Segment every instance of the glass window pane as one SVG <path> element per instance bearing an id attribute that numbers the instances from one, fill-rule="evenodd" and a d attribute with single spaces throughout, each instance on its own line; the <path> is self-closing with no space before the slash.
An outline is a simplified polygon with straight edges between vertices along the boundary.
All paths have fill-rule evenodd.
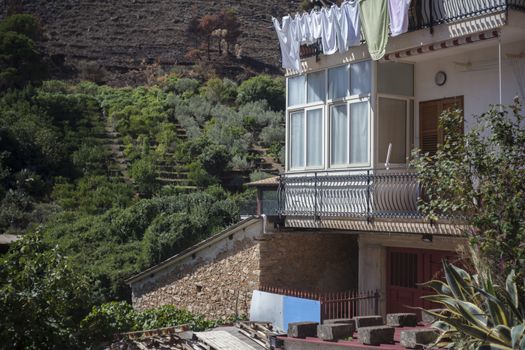
<path id="1" fill-rule="evenodd" d="M 332 106 L 331 111 L 331 164 L 348 164 L 348 125 L 347 104 L 342 105 Z"/>
<path id="2" fill-rule="evenodd" d="M 368 153 L 369 135 L 368 127 L 369 113 L 368 102 L 350 103 L 350 163 L 354 164 L 357 163 L 368 163 L 369 161 Z"/>
<path id="3" fill-rule="evenodd" d="M 314 110 L 307 111 L 307 166 L 322 166 L 323 143 L 322 132 L 323 129 L 322 124 L 322 109 L 318 109 Z"/>
<path id="4" fill-rule="evenodd" d="M 406 101 L 386 98 L 379 98 L 379 152 L 378 159 L 381 164 L 385 163 L 389 145 L 391 142 L 392 146 L 390 158 L 390 163 L 397 164 L 406 162 L 406 143 L 407 139 L 406 126 L 406 116 L 407 110 Z"/>
<path id="5" fill-rule="evenodd" d="M 290 115 L 290 168 L 304 168 L 304 157 L 305 153 L 304 144 L 304 137 L 305 133 L 304 126 L 304 111 L 292 113 Z"/>
<path id="6" fill-rule="evenodd" d="M 307 102 L 309 103 L 323 101 L 325 100 L 325 74 L 324 70 L 319 72 L 313 73 L 307 75 Z"/>
<path id="7" fill-rule="evenodd" d="M 347 96 L 348 92 L 349 69 L 349 65 L 333 68 L 328 70 L 328 91 L 329 99 L 334 99 L 343 97 Z"/>
<path id="8" fill-rule="evenodd" d="M 362 62 L 351 64 L 350 69 L 351 84 L 350 91 L 350 95 L 363 95 L 371 93 L 371 61 L 362 61 Z"/>
<path id="9" fill-rule="evenodd" d="M 288 106 L 300 105 L 305 103 L 305 76 L 301 75 L 293 78 L 288 78 Z"/>
<path id="10" fill-rule="evenodd" d="M 413 96 L 414 92 L 414 72 L 413 65 L 399 62 L 383 62 L 378 64 L 378 92 L 392 94 L 407 96 Z"/>

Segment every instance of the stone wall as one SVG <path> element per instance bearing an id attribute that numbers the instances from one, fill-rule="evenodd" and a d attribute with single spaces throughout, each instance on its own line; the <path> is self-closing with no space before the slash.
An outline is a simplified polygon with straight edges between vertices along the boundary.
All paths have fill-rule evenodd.
<path id="1" fill-rule="evenodd" d="M 191 250 L 169 262 L 159 266 L 150 272 L 134 279 L 130 283 L 132 290 L 132 299 L 134 308 L 140 310 L 155 308 L 164 305 L 173 305 L 179 308 L 188 310 L 197 314 L 202 314 L 211 319 L 225 318 L 234 315 L 248 314 L 252 291 L 259 287 L 260 259 L 258 237 L 262 236 L 262 220 L 252 219 L 245 223 L 216 236 L 215 240 L 211 241 L 206 244 L 198 244 Z"/>
<path id="2" fill-rule="evenodd" d="M 133 304 L 136 309 L 143 310 L 169 304 L 213 319 L 224 318 L 234 315 L 248 315 L 252 292 L 262 285 L 283 288 L 314 291 L 342 291 L 357 288 L 358 254 L 356 236 L 348 234 L 293 232 L 263 234 L 261 222 L 256 220 L 244 227 L 240 227 L 205 248 L 190 252 L 177 263 L 170 264 L 150 274 L 146 274 L 132 282 Z"/>
<path id="3" fill-rule="evenodd" d="M 358 253 L 357 236 L 349 234 L 340 234 L 328 232 L 321 233 L 317 232 L 287 232 L 270 235 L 261 243 L 260 253 L 261 259 L 261 274 L 260 279 L 261 285 L 292 289 L 315 291 L 343 291 L 357 288 L 358 274 Z"/>
<path id="4" fill-rule="evenodd" d="M 197 314 L 202 314 L 212 319 L 224 318 L 234 315 L 247 315 L 252 291 L 258 287 L 259 279 L 259 248 L 258 243 L 248 240 L 237 243 L 233 251 L 223 253 L 212 263 L 198 263 L 194 266 L 184 266 L 172 272 L 163 278 L 145 286 L 140 290 L 133 290 L 133 304 L 136 309 L 143 310 L 169 304 L 174 305 L 179 308 L 188 310 Z"/>

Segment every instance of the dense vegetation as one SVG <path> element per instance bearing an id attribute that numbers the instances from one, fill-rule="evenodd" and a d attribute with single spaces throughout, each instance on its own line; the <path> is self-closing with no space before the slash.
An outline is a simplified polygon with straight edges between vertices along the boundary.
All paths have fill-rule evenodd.
<path id="1" fill-rule="evenodd" d="M 238 84 L 227 79 L 214 78 L 204 82 L 193 79 L 171 75 L 155 86 L 119 89 L 86 82 L 73 84 L 57 81 L 47 81 L 30 70 L 45 64 L 34 43 L 41 35 L 37 20 L 30 16 L 15 15 L 0 23 L 0 90 L 0 232 L 22 235 L 23 239 L 15 244 L 8 253 L 0 258 L 0 307 L 1 339 L 11 339 L 0 348 L 82 348 L 109 336 L 113 332 L 191 321 L 200 329 L 209 322 L 180 310 L 165 309 L 138 314 L 126 311 L 124 326 L 101 325 L 108 319 L 101 316 L 108 310 L 130 308 L 124 304 L 102 304 L 114 300 L 129 300 L 129 288 L 123 283 L 124 279 L 175 254 L 238 220 L 240 203 L 253 198 L 253 193 L 242 185 L 250 173 L 261 176 L 257 168 L 259 154 L 252 152 L 252 147 L 267 148 L 278 162 L 284 139 L 283 127 L 284 80 L 259 75 Z M 129 171 L 114 171 L 115 150 L 111 148 L 108 130 L 115 130 L 122 145 Z M 169 184 L 159 180 L 160 167 L 168 167 L 188 173 L 188 183 L 184 185 Z M 121 318 L 117 313 L 110 316 L 109 325 Z M 181 128 L 186 131 L 184 137 L 177 131 Z"/>
<path id="2" fill-rule="evenodd" d="M 430 301 L 440 304 L 446 311 L 434 314 L 438 321 L 433 324 L 441 333 L 436 345 L 448 348 L 473 349 L 525 349 L 525 276 L 523 267 L 525 263 L 525 167 L 525 125 L 520 101 L 516 98 L 512 106 L 494 106 L 487 112 L 478 117 L 476 125 L 466 133 L 457 126 L 463 124 L 462 111 L 456 110 L 445 113 L 441 116 L 440 123 L 444 133 L 444 141 L 433 156 L 417 154 L 414 161 L 426 197 L 420 206 L 430 219 L 446 217 L 460 220 L 469 226 L 465 233 L 470 239 L 470 253 L 465 263 L 469 271 L 444 263 L 446 281 L 431 281 L 427 285 L 435 290 L 436 295 L 424 297 Z"/>

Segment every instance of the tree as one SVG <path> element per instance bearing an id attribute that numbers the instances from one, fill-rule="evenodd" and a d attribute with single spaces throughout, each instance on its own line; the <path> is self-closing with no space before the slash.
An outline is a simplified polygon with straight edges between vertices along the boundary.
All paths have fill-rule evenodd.
<path id="1" fill-rule="evenodd" d="M 425 197 L 420 206 L 424 213 L 432 219 L 447 217 L 452 218 L 457 217 L 472 227 L 467 233 L 473 246 L 477 247 L 487 262 L 494 270 L 496 277 L 509 273 L 513 269 L 517 270 L 519 280 L 523 281 L 523 268 L 525 260 L 525 125 L 520 103 L 517 99 L 511 107 L 495 106 L 477 118 L 477 122 L 473 129 L 465 134 L 458 127 L 462 122 L 462 113 L 458 109 L 441 115 L 440 124 L 444 133 L 444 141 L 434 156 L 417 153 L 413 164 L 417 169 Z"/>
<path id="2" fill-rule="evenodd" d="M 25 235 L 23 239 L 12 246 L 8 254 L 1 258 L 0 269 L 0 326 L 1 349 L 73 349 L 82 348 L 79 337 L 79 323 L 88 312 L 91 304 L 90 285 L 89 281 L 69 266 L 68 259 L 61 254 L 57 248 L 46 246 L 42 241 L 37 233 Z"/>
<path id="3" fill-rule="evenodd" d="M 271 109 L 275 111 L 282 111 L 285 107 L 285 86 L 283 78 L 273 78 L 268 75 L 259 75 L 243 81 L 239 87 L 237 101 L 240 104 L 244 104 L 261 100 L 266 100 Z"/>
<path id="4" fill-rule="evenodd" d="M 221 28 L 225 29 L 226 31 L 224 38 L 225 42 L 226 40 L 227 47 L 226 49 L 229 54 L 230 52 L 230 48 L 236 44 L 239 37 L 242 33 L 241 28 L 240 30 L 241 25 L 234 10 L 233 9 L 229 9 L 224 11 L 224 10 L 220 12 L 219 16 L 221 25 Z"/>
<path id="5" fill-rule="evenodd" d="M 36 17 L 28 14 L 14 14 L 4 19 L 0 24 L 0 32 L 13 32 L 24 35 L 33 41 L 37 41 L 41 39 L 42 35 L 42 30 L 38 21 Z"/>
<path id="6" fill-rule="evenodd" d="M 211 41 L 214 31 L 219 28 L 219 17 L 216 15 L 204 15 L 199 21 L 198 32 L 206 41 L 207 55 L 209 61 L 210 59 Z"/>
<path id="7" fill-rule="evenodd" d="M 23 87 L 29 82 L 40 82 L 46 75 L 47 69 L 35 45 L 34 41 L 40 38 L 41 34 L 41 30 L 35 17 L 28 15 L 13 15 L 0 22 L 0 90 Z"/>

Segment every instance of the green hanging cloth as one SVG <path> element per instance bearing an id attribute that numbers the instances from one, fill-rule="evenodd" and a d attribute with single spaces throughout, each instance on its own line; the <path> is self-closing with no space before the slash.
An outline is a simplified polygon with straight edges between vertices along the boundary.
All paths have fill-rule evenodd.
<path id="1" fill-rule="evenodd" d="M 364 35 L 370 55 L 373 60 L 379 60 L 384 56 L 388 40 L 389 25 L 388 8 L 387 0 L 359 0 L 360 10 L 360 16 Z"/>

